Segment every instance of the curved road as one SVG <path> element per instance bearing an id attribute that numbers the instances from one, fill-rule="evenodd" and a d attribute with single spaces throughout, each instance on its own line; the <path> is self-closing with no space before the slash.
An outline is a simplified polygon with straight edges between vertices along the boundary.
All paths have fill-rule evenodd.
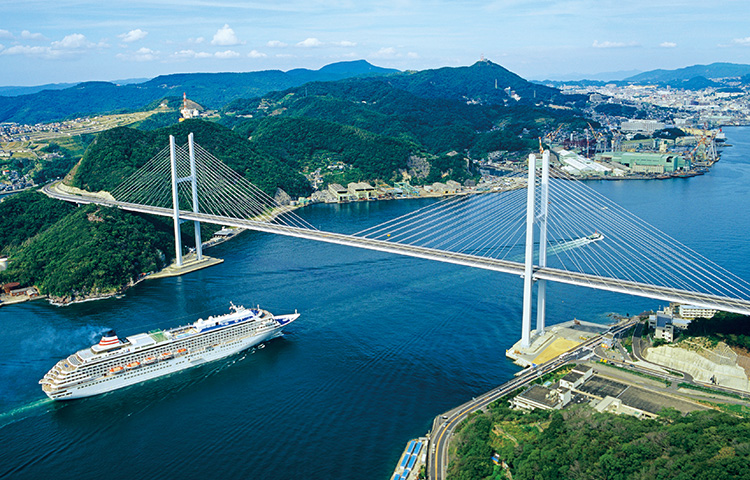
<path id="1" fill-rule="evenodd" d="M 435 418 L 429 442 L 427 473 L 430 480 L 444 479 L 447 471 L 449 442 L 456 427 L 472 413 L 484 409 L 491 403 L 563 365 L 589 351 L 602 342 L 602 335 L 597 335 L 570 351 L 535 368 L 530 368 L 522 374 L 499 387 L 456 408 L 440 416 Z M 626 323 L 617 325 L 608 331 L 617 334 L 633 326 L 636 321 L 629 321 Z"/>

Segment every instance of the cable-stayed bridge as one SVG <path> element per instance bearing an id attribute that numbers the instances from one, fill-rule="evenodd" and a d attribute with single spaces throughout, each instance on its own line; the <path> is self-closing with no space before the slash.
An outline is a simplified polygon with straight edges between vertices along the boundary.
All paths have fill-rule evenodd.
<path id="1" fill-rule="evenodd" d="M 172 137 L 169 145 L 111 192 L 87 195 L 66 193 L 54 188 L 46 188 L 46 194 L 65 201 L 113 206 L 125 210 L 174 218 L 177 263 L 181 265 L 182 245 L 179 225 L 181 221 L 195 221 L 197 256 L 202 256 L 200 245 L 200 222 L 206 222 L 451 263 L 518 275 L 524 278 L 524 315 L 522 321 L 522 345 L 528 346 L 531 332 L 532 286 L 537 283 L 537 332 L 545 329 L 546 280 L 750 315 L 750 284 L 671 238 L 582 183 L 572 179 L 550 177 L 548 151 L 542 156 L 541 168 L 531 168 L 526 178 L 509 176 L 497 186 L 498 192 L 448 197 L 402 216 L 353 234 L 320 231 L 300 217 L 290 208 L 279 205 L 274 199 L 192 141 L 192 133 L 186 146 L 176 146 Z M 532 154 L 529 165 L 537 166 L 537 158 Z"/>

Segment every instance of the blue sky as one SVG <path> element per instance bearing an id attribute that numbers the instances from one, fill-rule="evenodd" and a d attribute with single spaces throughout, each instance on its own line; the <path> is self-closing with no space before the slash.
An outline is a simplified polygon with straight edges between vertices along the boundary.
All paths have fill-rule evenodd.
<path id="1" fill-rule="evenodd" d="M 338 0 L 271 0 L 243 2 L 231 0 L 110 0 L 99 2 L 68 0 L 1 0 L 0 5 L 0 85 L 36 85 L 49 83 L 153 77 L 161 74 L 189 72 L 250 71 L 271 69 L 316 68 L 338 61 L 364 59 L 378 66 L 415 70 L 472 64 L 483 56 L 529 79 L 560 78 L 578 74 L 671 68 L 717 62 L 750 63 L 750 10 L 746 0 L 695 1 L 691 0 L 574 0 L 556 1 L 534 0 L 384 0 L 372 1 Z"/>

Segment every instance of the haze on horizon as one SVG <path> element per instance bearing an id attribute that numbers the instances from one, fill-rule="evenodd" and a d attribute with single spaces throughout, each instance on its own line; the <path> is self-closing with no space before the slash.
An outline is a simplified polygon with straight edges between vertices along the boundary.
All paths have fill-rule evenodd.
<path id="1" fill-rule="evenodd" d="M 108 2 L 13 0 L 3 3 L 0 24 L 0 85 L 20 86 L 151 77 L 172 73 L 313 69 L 339 61 L 363 59 L 382 67 L 417 70 L 472 64 L 483 56 L 528 79 L 567 79 L 591 77 L 602 72 L 613 72 L 611 78 L 658 68 L 671 69 L 697 64 L 725 62 L 750 64 L 750 29 L 742 12 L 747 10 L 744 0 L 719 0 L 715 2 L 684 0 L 614 2 L 610 0 L 510 0 L 451 2 L 447 0 L 383 0 L 364 4 L 343 0 L 282 0 L 270 3 L 227 0 L 112 0 Z"/>

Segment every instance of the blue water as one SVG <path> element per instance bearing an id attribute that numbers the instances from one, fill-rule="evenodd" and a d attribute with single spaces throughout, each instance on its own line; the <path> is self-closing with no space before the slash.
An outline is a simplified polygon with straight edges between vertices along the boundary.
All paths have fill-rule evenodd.
<path id="1" fill-rule="evenodd" d="M 112 479 L 151 478 L 250 478 L 261 479 L 386 478 L 398 461 L 406 440 L 426 433 L 435 415 L 505 381 L 517 370 L 503 354 L 520 336 L 521 279 L 509 275 L 266 234 L 247 232 L 207 253 L 225 259 L 224 264 L 183 277 L 143 282 L 120 298 L 58 308 L 41 301 L 0 308 L 0 478 Z M 254 354 L 241 355 L 109 394 L 66 403 L 47 402 L 36 382 L 59 359 L 94 342 L 110 327 L 125 335 L 187 323 L 203 315 L 225 311 L 230 301 L 248 306 L 257 304 L 280 314 L 298 309 L 302 315 L 285 336 Z M 662 181 L 594 182 L 590 185 L 670 235 L 743 278 L 750 278 L 750 243 L 744 239 L 750 227 L 750 127 L 725 129 L 732 147 L 727 150 L 708 176 Z M 549 286 L 548 301 L 550 323 L 577 318 L 605 323 L 608 313 L 632 314 L 660 306 L 660 302 L 555 284 Z M 351 233 L 422 206 L 424 200 L 309 207 L 300 213 L 318 228 Z"/>

